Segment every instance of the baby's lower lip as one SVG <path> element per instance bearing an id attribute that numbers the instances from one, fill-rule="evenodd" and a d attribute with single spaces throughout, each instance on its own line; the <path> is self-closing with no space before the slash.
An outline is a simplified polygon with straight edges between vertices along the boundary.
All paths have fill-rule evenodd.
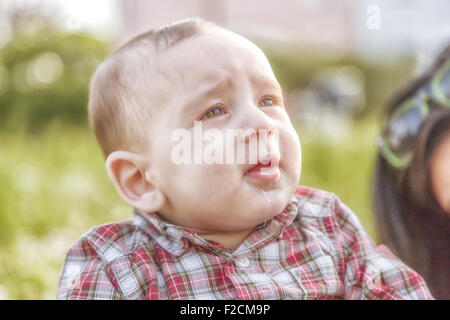
<path id="1" fill-rule="evenodd" d="M 273 182 L 277 181 L 280 177 L 281 174 L 278 166 L 264 166 L 260 164 L 259 164 L 246 172 L 245 175 L 251 178 L 252 178 L 265 182 Z"/>

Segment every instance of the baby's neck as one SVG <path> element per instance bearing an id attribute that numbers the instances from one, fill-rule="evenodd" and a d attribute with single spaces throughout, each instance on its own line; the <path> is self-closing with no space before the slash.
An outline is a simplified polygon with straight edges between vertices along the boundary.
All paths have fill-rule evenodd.
<path id="1" fill-rule="evenodd" d="M 248 236 L 256 227 L 253 227 L 238 231 L 221 231 L 198 229 L 189 227 L 189 231 L 197 233 L 196 234 L 206 240 L 214 241 L 222 245 L 226 248 L 235 251 L 244 241 Z M 160 212 L 156 212 L 156 215 L 162 220 L 174 224 L 177 222 L 172 222 L 165 218 L 165 215 Z"/>
<path id="2" fill-rule="evenodd" d="M 198 235 L 207 240 L 211 240 L 219 243 L 229 250 L 235 251 L 243 242 L 253 230 L 255 228 L 251 228 L 240 231 L 232 232 L 221 232 L 203 233 L 198 233 Z"/>

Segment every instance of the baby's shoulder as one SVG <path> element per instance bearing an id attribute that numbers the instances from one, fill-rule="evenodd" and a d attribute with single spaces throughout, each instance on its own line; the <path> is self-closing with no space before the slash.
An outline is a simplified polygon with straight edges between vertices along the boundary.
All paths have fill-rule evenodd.
<path id="1" fill-rule="evenodd" d="M 295 195 L 297 199 L 298 213 L 303 217 L 308 217 L 319 218 L 332 217 L 334 214 L 334 207 L 337 200 L 337 196 L 333 193 L 325 191 L 320 189 L 300 185 L 296 188 Z"/>
<path id="2" fill-rule="evenodd" d="M 364 230 L 357 216 L 346 204 L 342 202 L 336 194 L 319 189 L 302 186 L 298 186 L 295 193 L 297 198 L 298 210 L 297 218 L 306 224 L 320 225 L 320 229 L 331 230 L 345 229 L 354 231 L 359 230 L 360 232 Z"/>
<path id="3" fill-rule="evenodd" d="M 94 253 L 105 262 L 110 262 L 122 256 L 128 255 L 137 249 L 138 245 L 146 238 L 145 234 L 129 220 L 124 220 L 100 225 L 94 227 L 80 237 L 77 243 L 89 248 Z"/>

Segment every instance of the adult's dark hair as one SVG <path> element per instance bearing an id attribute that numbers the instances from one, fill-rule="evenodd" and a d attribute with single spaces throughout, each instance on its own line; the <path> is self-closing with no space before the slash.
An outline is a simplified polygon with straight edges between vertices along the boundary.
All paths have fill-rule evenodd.
<path id="1" fill-rule="evenodd" d="M 388 245 L 397 256 L 423 276 L 435 298 L 440 299 L 450 299 L 450 277 L 449 273 L 450 265 L 449 251 L 450 239 L 450 217 L 439 205 L 433 193 L 430 181 L 429 171 L 430 159 L 433 152 L 450 129 L 450 111 L 432 105 L 430 115 L 422 124 L 415 145 L 412 162 L 406 169 L 400 170 L 393 167 L 378 153 L 373 182 L 373 202 L 376 219 L 378 226 L 380 242 Z M 420 77 L 411 82 L 391 99 L 387 106 L 387 113 L 388 119 L 402 103 L 411 97 L 434 76 L 436 72 L 450 57 L 450 45 L 437 57 L 432 67 Z"/>

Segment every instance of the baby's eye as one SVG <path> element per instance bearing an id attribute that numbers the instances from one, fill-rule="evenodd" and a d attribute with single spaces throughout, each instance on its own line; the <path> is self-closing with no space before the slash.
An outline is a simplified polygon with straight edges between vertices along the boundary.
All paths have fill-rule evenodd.
<path id="1" fill-rule="evenodd" d="M 222 108 L 220 107 L 214 107 L 214 108 L 208 111 L 201 119 L 211 118 L 217 116 L 224 114 L 224 112 Z"/>
<path id="2" fill-rule="evenodd" d="M 273 106 L 277 103 L 276 102 L 274 98 L 267 97 L 265 98 L 260 101 L 260 106 L 262 107 Z"/>

